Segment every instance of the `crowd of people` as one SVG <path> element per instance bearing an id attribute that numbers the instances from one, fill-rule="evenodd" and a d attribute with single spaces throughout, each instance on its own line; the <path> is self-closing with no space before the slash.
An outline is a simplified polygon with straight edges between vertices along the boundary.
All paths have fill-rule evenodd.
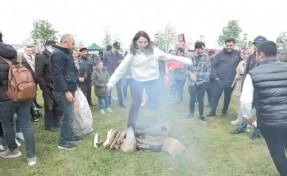
<path id="1" fill-rule="evenodd" d="M 23 63 L 31 72 L 35 81 L 42 91 L 42 95 L 44 103 L 44 129 L 50 132 L 60 131 L 58 141 L 58 149 L 74 150 L 77 146 L 75 141 L 81 140 L 83 136 L 76 136 L 73 132 L 72 124 L 75 117 L 74 110 L 75 92 L 79 87 L 92 107 L 93 106 L 91 98 L 92 86 L 98 101 L 98 109 L 100 114 L 113 112 L 111 105 L 113 97 L 111 93 L 112 89 L 116 87 L 118 107 L 126 109 L 124 98 L 128 98 L 127 87 L 130 86 L 131 101 L 128 118 L 127 127 L 135 128 L 140 108 L 143 105 L 154 111 L 158 111 L 160 106 L 160 93 L 162 89 L 168 89 L 170 98 L 180 105 L 184 101 L 184 87 L 187 80 L 189 103 L 187 115 L 182 120 L 193 120 L 196 113 L 202 123 L 207 123 L 207 118 L 214 118 L 217 114 L 217 106 L 224 91 L 223 106 L 221 113 L 222 118 L 229 116 L 229 105 L 233 94 L 237 101 L 237 115 L 230 124 L 238 126 L 230 133 L 235 134 L 244 133 L 250 124 L 255 128 L 251 140 L 264 137 L 275 165 L 281 175 L 287 174 L 286 167 L 287 161 L 285 152 L 287 148 L 287 114 L 286 110 L 287 96 L 284 92 L 287 86 L 287 62 L 287 39 L 285 48 L 278 51 L 275 43 L 262 36 L 255 37 L 252 47 L 246 47 L 239 50 L 235 49 L 236 41 L 231 38 L 225 40 L 225 47 L 219 51 L 207 49 L 205 43 L 201 41 L 195 42 L 193 53 L 189 53 L 190 49 L 185 41 L 184 34 L 180 34 L 174 48 L 167 54 L 160 50 L 145 31 L 139 31 L 134 36 L 128 52 L 124 56 L 118 51 L 122 48 L 119 42 L 114 42 L 102 57 L 90 57 L 86 47 L 75 50 L 75 40 L 73 34 L 64 34 L 61 38 L 58 46 L 55 41 L 49 40 L 45 43 L 45 50 L 40 54 L 35 54 L 31 46 L 27 46 L 22 59 Z M 4 150 L 2 143 L 2 137 L 6 138 L 8 145 L 8 149 L 0 153 L 1 158 L 14 158 L 22 155 L 18 148 L 20 144 L 16 138 L 25 141 L 27 162 L 29 166 L 35 165 L 37 160 L 33 130 L 30 122 L 39 120 L 31 117 L 31 108 L 42 108 L 36 101 L 16 103 L 11 101 L 6 95 L 9 65 L 0 58 L 0 77 L 1 81 L 0 90 L 0 150 Z M 17 51 L 10 45 L 3 43 L 1 33 L 0 50 L 0 56 L 16 63 Z M 256 112 L 256 117 L 251 116 L 253 107 Z M 206 91 L 208 103 L 204 103 Z M 210 108 L 206 116 L 204 108 Z M 194 110 L 198 104 L 198 113 Z"/>

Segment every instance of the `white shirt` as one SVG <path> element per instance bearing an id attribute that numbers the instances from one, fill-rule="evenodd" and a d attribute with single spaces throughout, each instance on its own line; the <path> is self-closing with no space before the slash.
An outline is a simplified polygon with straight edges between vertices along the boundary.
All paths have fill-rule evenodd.
<path id="1" fill-rule="evenodd" d="M 166 60 L 173 60 L 181 62 L 188 65 L 191 65 L 192 63 L 191 59 L 184 57 L 172 55 L 167 54 L 157 48 L 154 48 L 154 53 L 149 55 L 147 55 L 143 52 L 139 52 L 135 55 L 128 53 L 121 63 L 117 68 L 109 80 L 108 85 L 113 86 L 114 86 L 119 79 L 128 71 L 126 70 L 130 70 L 132 78 L 138 81 L 145 81 L 154 80 L 158 78 L 159 76 L 159 66 L 158 61 L 159 59 Z"/>
<path id="2" fill-rule="evenodd" d="M 252 117 L 252 105 L 253 101 L 254 89 L 253 83 L 250 75 L 248 73 L 244 81 L 242 92 L 240 99 L 240 102 L 241 110 L 243 118 L 247 119 L 251 119 Z"/>
<path id="3" fill-rule="evenodd" d="M 26 59 L 28 63 L 33 71 L 34 73 L 35 71 L 35 59 L 32 55 L 31 57 L 26 54 L 24 54 L 24 56 Z"/>

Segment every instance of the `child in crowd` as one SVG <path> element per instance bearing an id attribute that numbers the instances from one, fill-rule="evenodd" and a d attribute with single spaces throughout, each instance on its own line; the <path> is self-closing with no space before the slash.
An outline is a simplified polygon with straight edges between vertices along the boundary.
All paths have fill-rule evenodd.
<path id="1" fill-rule="evenodd" d="M 110 77 L 110 76 L 106 68 L 106 67 L 103 66 L 103 62 L 102 61 L 98 61 L 96 65 L 93 69 L 92 77 L 92 81 L 94 85 L 94 91 L 96 95 L 98 98 L 98 104 L 99 110 L 101 114 L 105 114 L 104 106 L 103 105 L 103 100 L 105 103 L 105 108 L 107 112 L 112 112 L 111 108 L 111 103 L 109 100 L 110 93 L 107 88 L 107 83 Z"/>
<path id="2" fill-rule="evenodd" d="M 184 50 L 184 56 L 187 56 L 188 54 L 188 44 L 186 43 L 184 34 L 182 33 L 183 34 L 179 34 L 178 37 L 178 41 L 175 45 L 174 49 L 175 53 L 178 49 L 179 48 L 183 48 Z"/>

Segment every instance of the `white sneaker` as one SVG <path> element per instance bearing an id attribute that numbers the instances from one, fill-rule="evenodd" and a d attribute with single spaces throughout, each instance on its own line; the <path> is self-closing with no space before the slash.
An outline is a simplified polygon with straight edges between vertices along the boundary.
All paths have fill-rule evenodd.
<path id="1" fill-rule="evenodd" d="M 24 141 L 25 140 L 22 132 L 18 132 L 20 133 L 16 133 L 16 138 L 21 140 Z"/>
<path id="2" fill-rule="evenodd" d="M 112 112 L 111 108 L 107 108 L 106 111 L 111 113 Z"/>
<path id="3" fill-rule="evenodd" d="M 94 148 L 98 148 L 99 137 L 97 132 L 94 137 Z"/>
<path id="4" fill-rule="evenodd" d="M 28 164 L 28 166 L 32 166 L 36 164 L 37 157 L 35 154 L 35 156 L 31 158 L 27 158 Z"/>
<path id="5" fill-rule="evenodd" d="M 0 145 L 0 150 L 4 150 L 4 149 L 3 145 Z"/>
<path id="6" fill-rule="evenodd" d="M 18 147 L 22 146 L 21 145 L 21 144 L 15 137 L 15 141 Z"/>
<path id="7" fill-rule="evenodd" d="M 233 121 L 231 121 L 232 126 L 233 125 L 239 125 L 241 121 L 242 120 L 237 120 L 237 119 Z"/>
<path id="8" fill-rule="evenodd" d="M 105 113 L 104 109 L 100 109 L 100 111 L 98 111 L 102 114 L 106 114 Z"/>
<path id="9" fill-rule="evenodd" d="M 2 152 L 0 152 L 0 157 L 5 158 L 14 158 L 22 156 L 21 155 L 21 151 L 19 149 L 15 149 L 13 150 L 7 149 L 6 151 Z"/>

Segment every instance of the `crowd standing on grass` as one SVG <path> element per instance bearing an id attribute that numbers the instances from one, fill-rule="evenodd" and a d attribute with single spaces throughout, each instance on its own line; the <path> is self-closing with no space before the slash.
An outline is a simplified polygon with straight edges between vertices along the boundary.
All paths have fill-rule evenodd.
<path id="1" fill-rule="evenodd" d="M 237 126 L 230 134 L 246 133 L 248 125 L 252 125 L 254 129 L 251 139 L 255 140 L 263 137 L 267 144 L 271 156 L 278 171 L 281 175 L 287 174 L 286 168 L 287 164 L 286 154 L 287 148 L 286 142 L 287 128 L 286 96 L 287 80 L 286 75 L 287 65 L 287 39 L 284 48 L 277 51 L 277 47 L 275 43 L 267 40 L 264 36 L 257 36 L 253 42 L 253 46 L 239 50 L 235 49 L 236 41 L 231 38 L 225 40 L 225 47 L 221 50 L 209 49 L 203 41 L 197 41 L 191 55 L 183 33 L 178 36 L 178 40 L 169 55 L 157 48 L 156 41 L 152 42 L 148 34 L 144 31 L 139 31 L 134 36 L 129 50 L 123 56 L 120 52 L 121 44 L 117 41 L 107 47 L 107 51 L 102 54 L 91 55 L 86 47 L 76 50 L 74 36 L 70 34 L 63 34 L 58 45 L 56 41 L 48 40 L 44 45 L 44 51 L 38 54 L 34 52 L 35 47 L 26 45 L 22 59 L 22 64 L 31 71 L 35 82 L 40 86 L 44 103 L 44 121 L 43 128 L 48 132 L 59 132 L 58 149 L 71 150 L 77 148 L 76 141 L 81 140 L 83 136 L 76 136 L 73 131 L 73 123 L 75 116 L 75 91 L 81 90 L 90 106 L 94 106 L 91 97 L 91 87 L 94 86 L 94 91 L 98 101 L 97 105 L 99 113 L 104 117 L 106 112 L 113 112 L 112 108 L 117 108 L 111 105 L 116 99 L 119 110 L 125 111 L 124 97 L 128 98 L 127 88 L 129 84 L 131 99 L 128 116 L 127 128 L 136 128 L 140 107 L 144 106 L 156 114 L 159 109 L 161 102 L 159 98 L 163 92 L 168 92 L 166 96 L 170 96 L 169 101 L 180 106 L 186 106 L 182 103 L 185 98 L 189 103 L 185 108 L 187 115 L 181 120 L 193 121 L 196 114 L 202 123 L 209 123 L 209 119 L 216 117 L 218 104 L 222 94 L 224 91 L 223 106 L 221 113 L 221 118 L 230 118 L 231 124 Z M 21 144 L 17 139 L 25 142 L 26 156 L 29 167 L 35 165 L 37 160 L 33 130 L 30 122 L 37 123 L 39 116 L 33 115 L 34 110 L 41 108 L 36 99 L 32 101 L 17 103 L 11 101 L 6 94 L 8 83 L 8 74 L 9 66 L 2 58 L 6 58 L 12 62 L 17 62 L 17 51 L 10 45 L 3 43 L 1 31 L 0 34 L 0 131 L 0 151 L 0 158 L 15 158 L 21 156 L 19 148 Z M 237 101 L 237 112 L 229 112 L 229 105 L 233 94 Z M 184 86 L 187 79 L 189 98 L 184 97 Z M 116 86 L 117 98 L 112 99 L 111 92 Z M 3 143 L 3 139 L 7 140 L 7 151 Z M 253 107 L 256 112 L 256 116 L 251 115 Z M 206 91 L 208 103 L 204 103 Z M 204 108 L 209 108 L 209 112 L 205 114 Z M 195 109 L 198 104 L 198 111 Z"/>

